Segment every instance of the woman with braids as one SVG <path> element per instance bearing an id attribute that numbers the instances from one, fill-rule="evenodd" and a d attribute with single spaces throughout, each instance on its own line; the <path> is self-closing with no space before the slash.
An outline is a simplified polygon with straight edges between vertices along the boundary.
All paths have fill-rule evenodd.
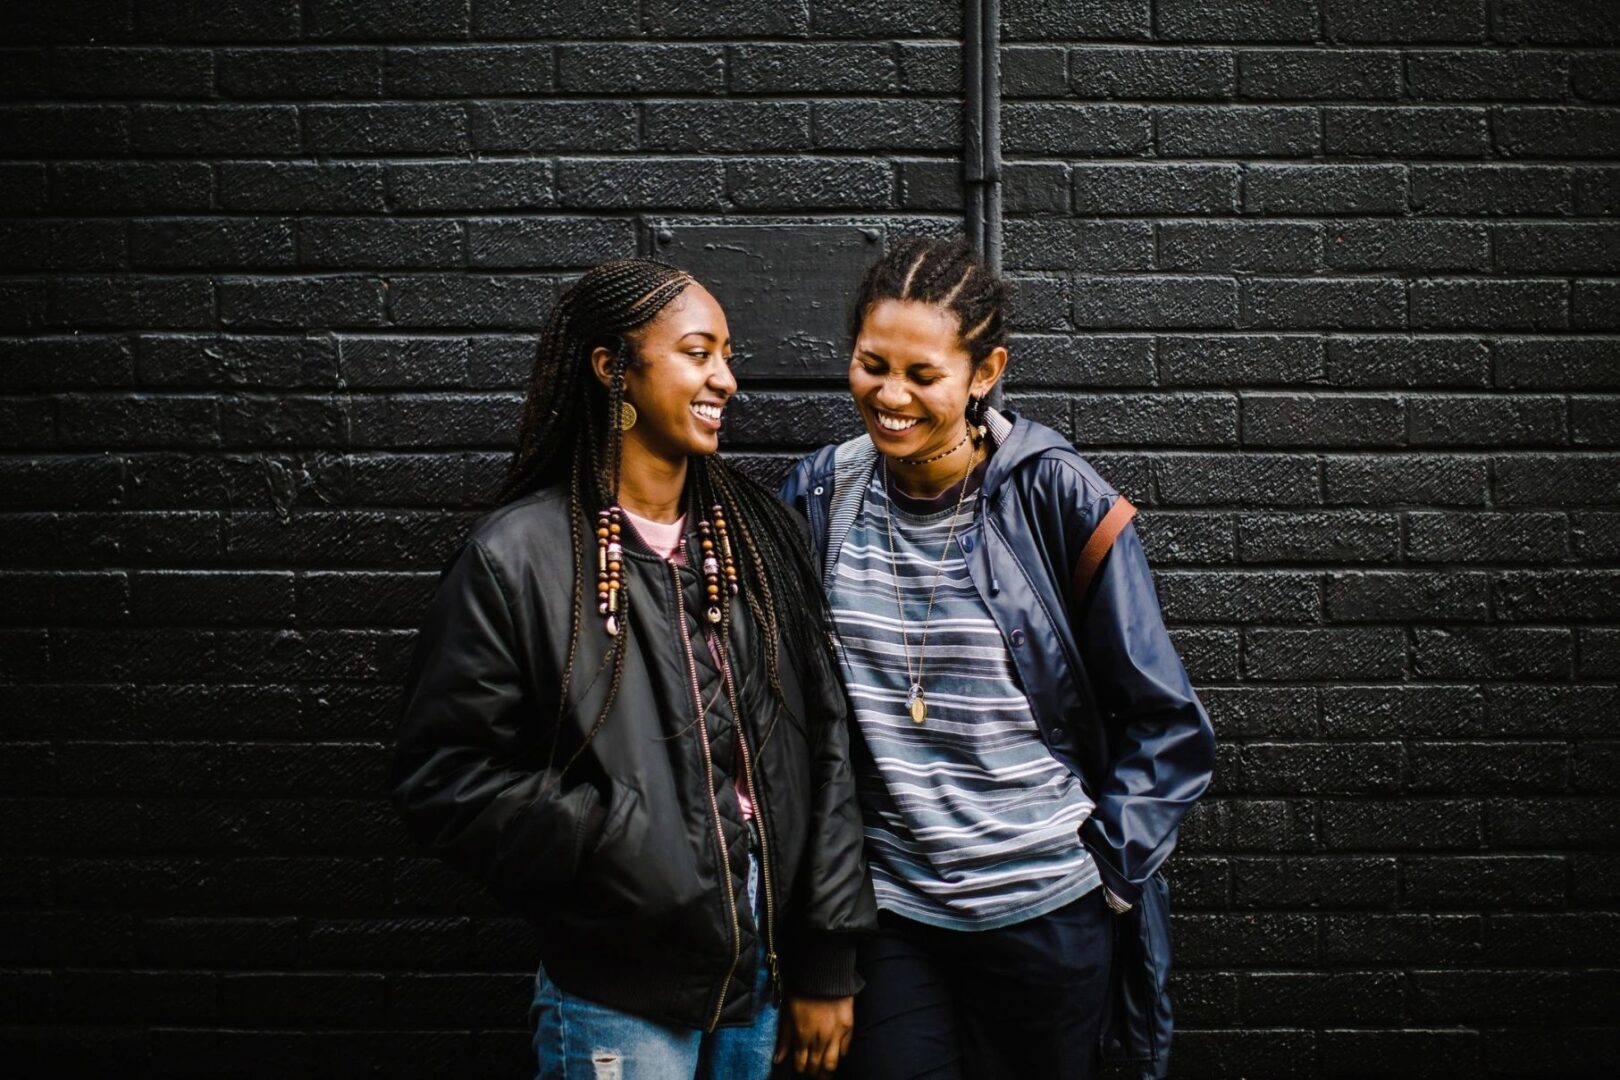
<path id="1" fill-rule="evenodd" d="M 542 952 L 531 1012 L 541 1080 L 745 1080 L 767 1076 L 774 1055 L 815 1076 L 834 1069 L 850 1033 L 856 939 L 876 926 L 848 757 L 846 707 L 831 651 L 826 610 L 799 520 L 767 491 L 716 456 L 723 412 L 734 389 L 726 318 L 713 297 L 682 270 L 636 258 L 595 267 L 562 296 L 544 330 L 500 508 L 480 522 L 441 580 L 411 665 L 393 775 L 395 801 L 416 838 L 532 920 Z"/>
<path id="2" fill-rule="evenodd" d="M 854 1037 L 846 1069 L 854 1078 L 1091 1078 L 1103 1039 L 1133 1053 L 1144 1073 L 1163 1076 L 1168 1050 L 1166 891 L 1157 872 L 1174 845 L 1179 820 L 1208 785 L 1213 755 L 1213 731 L 1166 633 L 1128 504 L 1053 429 L 984 404 L 1007 365 L 1003 286 L 962 243 L 917 239 L 902 242 L 866 273 L 852 312 L 850 388 L 868 434 L 803 459 L 781 493 L 807 515 L 819 556 L 858 734 L 853 755 L 881 930 L 860 946 Z"/>

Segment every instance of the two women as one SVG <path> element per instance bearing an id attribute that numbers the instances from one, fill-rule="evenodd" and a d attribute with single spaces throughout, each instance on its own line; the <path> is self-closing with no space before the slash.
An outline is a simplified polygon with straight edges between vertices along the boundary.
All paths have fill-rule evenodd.
<path id="1" fill-rule="evenodd" d="M 829 649 L 825 607 L 799 524 L 771 493 L 715 457 L 723 413 L 734 390 L 727 323 L 715 299 L 685 273 L 647 259 L 598 266 L 562 296 L 543 333 L 501 507 L 478 524 L 442 579 L 412 660 L 394 770 L 395 799 L 416 839 L 490 887 L 538 927 L 542 960 L 530 1015 L 543 1079 L 762 1078 L 770 1071 L 783 999 L 788 1006 L 781 1051 L 807 1070 L 835 1060 L 848 1038 L 856 939 L 875 925 L 849 762 L 844 698 Z"/>
<path id="2" fill-rule="evenodd" d="M 859 795 L 881 929 L 861 946 L 855 1033 L 847 1069 L 857 1078 L 1089 1077 L 1095 1073 L 1102 1020 L 1123 993 L 1154 1027 L 1167 963 L 1163 882 L 1154 874 L 1172 849 L 1180 820 L 1207 785 L 1213 762 L 1213 731 L 1166 633 L 1128 504 L 1051 428 L 985 407 L 985 399 L 1007 367 L 1004 289 L 963 243 L 905 241 L 866 273 L 853 309 L 850 389 L 868 435 L 803 459 L 785 483 L 782 496 L 807 516 L 833 615 L 856 728 Z M 1162 1073 L 1168 1046 L 1142 1047 L 1150 1070 Z M 1114 965 L 1115 938 L 1134 955 Z"/>
<path id="3" fill-rule="evenodd" d="M 724 317 L 708 293 L 681 272 L 641 259 L 593 269 L 561 301 L 543 337 L 503 508 L 481 522 L 442 583 L 412 665 L 395 794 L 415 835 L 528 913 L 540 930 L 542 958 L 532 1012 L 541 1077 L 763 1077 L 769 1070 L 779 991 L 788 996 L 777 1054 L 802 1072 L 866 1077 L 1090 1077 L 1104 1017 L 1122 992 L 1114 945 L 1162 938 L 1162 925 L 1124 914 L 1137 904 L 1163 918 L 1162 865 L 1181 818 L 1209 781 L 1213 734 L 1165 631 L 1128 505 L 1054 431 L 983 404 L 1007 366 L 1002 287 L 961 243 L 905 241 L 866 274 L 853 312 L 850 387 L 869 434 L 802 460 L 781 492 L 807 519 L 814 556 L 804 549 L 800 520 L 715 456 L 719 419 L 733 390 Z M 1135 1014 L 1152 1019 L 1164 965 L 1135 994 Z"/>

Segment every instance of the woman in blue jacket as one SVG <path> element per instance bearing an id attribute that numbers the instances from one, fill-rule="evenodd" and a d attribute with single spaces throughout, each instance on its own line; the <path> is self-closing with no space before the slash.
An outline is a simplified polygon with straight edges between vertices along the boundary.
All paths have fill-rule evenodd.
<path id="1" fill-rule="evenodd" d="M 858 954 L 866 988 L 856 999 L 855 1031 L 846 1067 L 855 1077 L 1091 1077 L 1105 1039 L 1123 1040 L 1145 1072 L 1163 1075 L 1168 1055 L 1166 894 L 1158 870 L 1172 849 L 1180 820 L 1208 785 L 1214 734 L 1166 632 L 1128 503 L 1056 431 L 984 404 L 1006 367 L 1005 289 L 965 244 L 913 238 L 869 269 L 852 310 L 850 388 L 868 434 L 810 455 L 796 466 L 781 492 L 809 521 L 835 623 L 857 731 L 858 792 L 882 929 Z"/>

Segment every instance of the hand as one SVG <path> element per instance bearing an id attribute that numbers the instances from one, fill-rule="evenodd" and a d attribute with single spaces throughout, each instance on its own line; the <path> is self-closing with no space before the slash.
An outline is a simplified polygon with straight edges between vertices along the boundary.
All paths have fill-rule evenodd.
<path id="1" fill-rule="evenodd" d="M 790 1057 L 795 1071 L 813 1078 L 830 1078 L 849 1051 L 853 1032 L 853 997 L 831 999 L 790 997 L 786 1001 L 779 1026 L 777 1044 L 773 1062 L 780 1063 Z"/>

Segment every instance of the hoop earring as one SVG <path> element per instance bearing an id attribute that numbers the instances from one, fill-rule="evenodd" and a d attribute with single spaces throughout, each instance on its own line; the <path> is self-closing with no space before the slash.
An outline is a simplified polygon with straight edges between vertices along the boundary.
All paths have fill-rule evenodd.
<path id="1" fill-rule="evenodd" d="M 986 429 L 983 422 L 983 416 L 985 408 L 985 401 L 983 397 L 970 394 L 965 415 L 969 432 L 976 447 L 982 441 L 986 433 Z"/>

